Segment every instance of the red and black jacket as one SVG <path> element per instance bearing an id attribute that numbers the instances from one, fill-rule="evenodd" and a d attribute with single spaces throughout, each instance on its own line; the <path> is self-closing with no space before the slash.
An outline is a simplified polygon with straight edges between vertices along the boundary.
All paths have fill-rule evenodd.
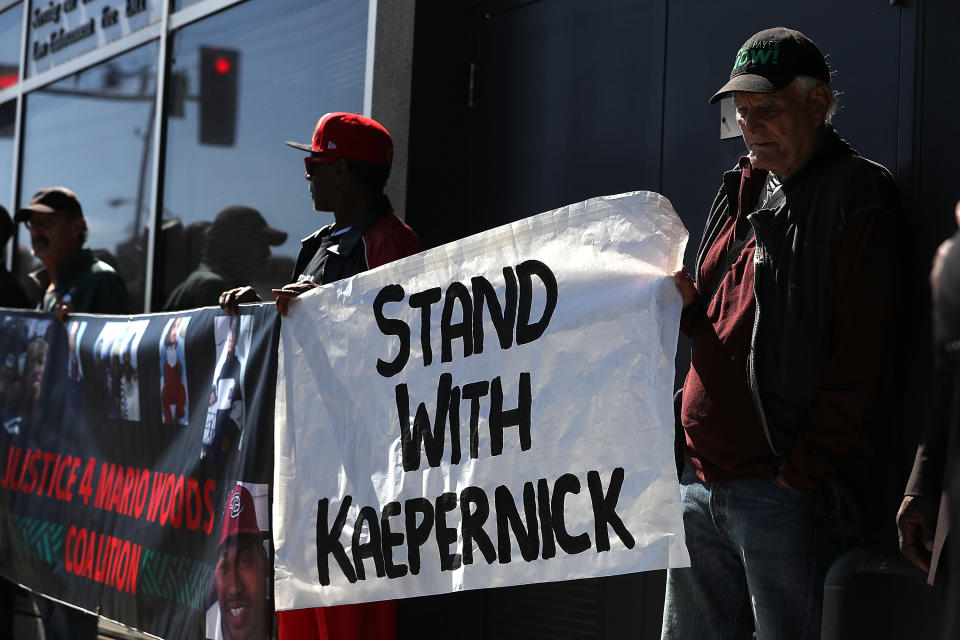
<path id="1" fill-rule="evenodd" d="M 379 198 L 372 208 L 344 233 L 334 235 L 334 225 L 327 225 L 301 241 L 302 245 L 293 274 L 293 280 L 310 280 L 319 284 L 325 284 L 353 276 L 364 271 L 419 252 L 421 248 L 419 241 L 413 230 L 393 214 L 390 202 L 385 195 Z"/>

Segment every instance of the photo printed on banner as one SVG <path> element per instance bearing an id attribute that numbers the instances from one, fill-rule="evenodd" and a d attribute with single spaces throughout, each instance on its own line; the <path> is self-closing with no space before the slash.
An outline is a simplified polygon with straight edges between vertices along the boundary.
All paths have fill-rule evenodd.
<path id="1" fill-rule="evenodd" d="M 80 356 L 80 344 L 88 325 L 87 321 L 70 320 L 67 326 L 68 350 L 65 409 L 66 415 L 76 415 L 83 409 L 83 371 Z"/>
<path id="2" fill-rule="evenodd" d="M 88 325 L 88 321 L 81 321 L 71 320 L 68 324 L 67 334 L 68 336 L 69 358 L 68 363 L 68 378 L 73 381 L 78 382 L 82 381 L 83 377 L 82 365 L 80 359 L 80 343 Z"/>
<path id="3" fill-rule="evenodd" d="M 105 418 L 140 421 L 139 374 L 137 360 L 137 351 L 144 332 L 149 324 L 149 319 L 130 322 L 109 322 L 104 325 L 94 345 L 95 366 L 103 384 L 102 400 Z"/>
<path id="4" fill-rule="evenodd" d="M 268 638 L 271 630 L 274 608 L 271 599 L 272 560 L 270 550 L 268 484 L 237 483 L 228 493 L 223 509 L 216 560 L 210 592 L 212 601 L 206 612 L 206 639 L 211 640 L 226 638 Z"/>
<path id="5" fill-rule="evenodd" d="M 215 318 L 214 329 L 217 358 L 203 433 L 201 457 L 219 461 L 225 460 L 242 446 L 245 411 L 243 392 L 243 377 L 251 339 L 250 316 L 235 315 Z"/>
<path id="6" fill-rule="evenodd" d="M 48 335 L 51 325 L 51 319 L 5 316 L 0 327 L 0 423 L 7 434 L 18 435 L 22 428 L 33 423 L 36 417 L 48 346 Z"/>
<path id="7" fill-rule="evenodd" d="M 162 420 L 163 424 L 188 424 L 189 413 L 187 387 L 187 372 L 184 347 L 187 326 L 190 320 L 190 316 L 181 316 L 168 320 L 160 343 Z"/>

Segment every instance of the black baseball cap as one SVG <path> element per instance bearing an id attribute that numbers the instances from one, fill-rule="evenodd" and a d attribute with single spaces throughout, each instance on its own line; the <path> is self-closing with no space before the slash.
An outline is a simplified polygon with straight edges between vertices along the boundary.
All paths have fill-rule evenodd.
<path id="1" fill-rule="evenodd" d="M 28 205 L 18 210 L 14 218 L 15 222 L 24 222 L 29 220 L 33 212 L 46 213 L 53 213 L 59 211 L 65 212 L 68 218 L 74 218 L 83 217 L 82 208 L 75 194 L 69 188 L 56 186 L 41 189 L 34 194 Z"/>
<path id="2" fill-rule="evenodd" d="M 215 242 L 232 240 L 239 234 L 257 234 L 262 235 L 270 246 L 280 246 L 286 241 L 288 234 L 281 230 L 270 227 L 258 210 L 242 205 L 234 205 L 225 208 L 216 215 L 212 224 L 206 231 L 207 237 Z"/>
<path id="3" fill-rule="evenodd" d="M 776 27 L 761 31 L 750 37 L 737 52 L 729 81 L 712 96 L 709 102 L 714 103 L 726 94 L 733 91 L 742 91 L 756 93 L 773 93 L 786 87 L 798 76 L 810 76 L 830 83 L 830 73 L 826 60 L 816 45 L 801 32 L 783 27 Z"/>

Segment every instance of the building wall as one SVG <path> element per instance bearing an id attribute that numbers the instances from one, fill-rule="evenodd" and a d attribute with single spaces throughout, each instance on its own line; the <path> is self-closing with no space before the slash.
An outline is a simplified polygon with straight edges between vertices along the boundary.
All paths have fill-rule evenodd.
<path id="1" fill-rule="evenodd" d="M 565 0 L 449 2 L 419 1 L 416 16 L 407 218 L 429 247 L 592 196 L 639 189 L 654 189 L 669 198 L 691 233 L 686 262 L 690 263 L 721 175 L 744 152 L 740 138 L 721 139 L 720 109 L 706 101 L 728 76 L 733 54 L 750 34 L 768 26 L 783 25 L 803 30 L 827 52 L 842 106 L 835 120 L 838 131 L 865 155 L 886 165 L 897 178 L 904 207 L 902 254 L 895 257 L 905 266 L 901 342 L 888 347 L 898 353 L 898 395 L 887 399 L 875 492 L 879 515 L 887 514 L 877 531 L 881 544 L 892 544 L 894 515 L 929 404 L 928 290 L 925 279 L 934 247 L 956 227 L 951 212 L 960 195 L 951 176 L 957 165 L 953 148 L 960 137 L 960 123 L 952 112 L 959 84 L 951 53 L 960 15 L 958 3 L 912 3 L 864 0 L 838 4 L 824 0 L 802 3 L 781 0 L 750 6 L 746 16 L 742 5 L 675 0 L 632 3 L 604 0 L 588 4 Z M 484 611 L 482 631 L 463 629 L 454 638 L 560 637 L 565 638 L 659 637 L 663 573 L 554 584 L 404 602 L 401 609 L 414 618 L 442 610 L 451 627 L 467 611 Z M 678 385 L 686 369 L 689 343 L 681 338 L 678 353 Z M 879 629 L 889 621 L 868 603 L 865 610 Z M 569 623 L 567 613 L 584 610 L 580 624 Z M 523 603 L 552 601 L 559 606 L 525 607 Z M 577 598 L 594 602 L 578 608 L 571 604 Z"/>

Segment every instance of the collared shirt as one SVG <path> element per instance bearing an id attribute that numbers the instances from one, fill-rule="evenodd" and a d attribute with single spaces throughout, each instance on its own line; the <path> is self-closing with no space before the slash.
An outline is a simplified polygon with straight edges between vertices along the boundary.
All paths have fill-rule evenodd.
<path id="1" fill-rule="evenodd" d="M 335 231 L 332 223 L 303 240 L 292 278 L 297 281 L 309 280 L 318 284 L 325 284 L 349 277 L 392 261 L 419 252 L 421 248 L 415 233 L 392 213 L 392 207 L 386 196 L 381 196 L 370 210 L 364 213 L 357 222 L 345 229 Z"/>
<path id="2" fill-rule="evenodd" d="M 701 287 L 715 287 L 716 291 L 709 303 L 696 335 L 691 366 L 684 385 L 682 415 L 686 438 L 686 456 L 699 477 L 706 481 L 725 481 L 740 477 L 771 474 L 777 470 L 779 464 L 771 452 L 758 418 L 745 376 L 756 307 L 754 292 L 754 269 L 755 237 L 746 242 L 726 273 L 718 273 L 726 263 L 727 254 L 736 239 L 745 237 L 750 227 L 747 215 L 761 207 L 778 187 L 770 180 L 768 171 L 754 169 L 745 156 L 739 161 L 742 173 L 735 215 L 730 215 L 704 258 L 698 278 Z M 705 295 L 711 288 L 700 288 L 700 295 Z"/>
<path id="3" fill-rule="evenodd" d="M 122 314 L 128 313 L 128 295 L 122 280 L 115 270 L 106 263 L 96 258 L 89 249 L 81 249 L 58 265 L 56 287 L 52 290 L 47 290 L 38 306 L 38 310 L 51 311 L 58 302 L 70 304 L 74 312 L 83 313 Z M 49 274 L 42 270 L 36 276 L 40 281 Z"/>

